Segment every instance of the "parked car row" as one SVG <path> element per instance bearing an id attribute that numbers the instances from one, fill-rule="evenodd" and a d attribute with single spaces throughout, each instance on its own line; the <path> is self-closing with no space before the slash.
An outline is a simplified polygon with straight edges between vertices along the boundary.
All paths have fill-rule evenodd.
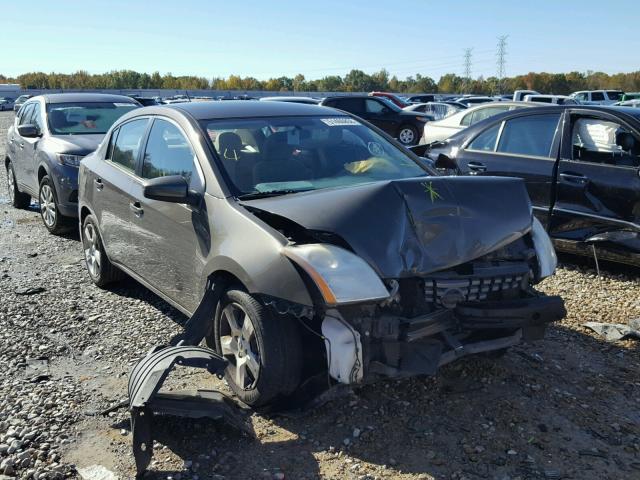
<path id="1" fill-rule="evenodd" d="M 44 225 L 55 233 L 65 223 L 78 226 L 89 277 L 102 288 L 128 274 L 189 316 L 201 308 L 209 309 L 206 342 L 229 361 L 224 377 L 241 400 L 253 406 L 267 404 L 292 393 L 309 377 L 330 378 L 333 383 L 358 384 L 381 378 L 435 373 L 439 367 L 466 355 L 490 352 L 498 354 L 519 341 L 541 339 L 547 325 L 565 316 L 562 298 L 538 294 L 533 286 L 553 273 L 557 264 L 553 246 L 541 223 L 535 219 L 523 180 L 492 177 L 445 177 L 385 132 L 360 116 L 374 113 L 391 118 L 427 118 L 404 111 L 373 95 L 358 97 L 357 115 L 328 106 L 288 102 L 187 102 L 141 108 L 131 97 L 85 94 L 36 96 L 24 103 L 9 131 L 10 144 L 4 160 L 13 207 L 26 208 L 32 196 L 39 199 Z"/>

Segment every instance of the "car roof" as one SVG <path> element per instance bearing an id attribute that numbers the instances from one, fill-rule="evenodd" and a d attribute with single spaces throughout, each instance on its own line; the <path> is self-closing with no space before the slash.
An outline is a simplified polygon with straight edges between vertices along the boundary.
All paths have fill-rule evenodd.
<path id="1" fill-rule="evenodd" d="M 152 108 L 168 108 L 178 110 L 187 113 L 197 120 L 212 119 L 261 117 L 290 116 L 344 116 L 345 114 L 332 108 L 309 104 L 289 102 L 266 101 L 260 102 L 236 100 L 221 102 L 191 102 L 171 104 L 160 107 L 148 107 Z"/>
<path id="2" fill-rule="evenodd" d="M 117 102 L 137 104 L 131 97 L 120 95 L 96 93 L 61 93 L 57 94 L 49 94 L 39 95 L 44 99 L 46 103 L 60 103 L 83 102 Z"/>

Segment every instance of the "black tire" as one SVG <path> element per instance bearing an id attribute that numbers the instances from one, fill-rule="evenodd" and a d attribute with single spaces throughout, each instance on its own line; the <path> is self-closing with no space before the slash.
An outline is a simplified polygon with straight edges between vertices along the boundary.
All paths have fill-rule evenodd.
<path id="1" fill-rule="evenodd" d="M 98 225 L 96 218 L 90 214 L 85 217 L 82 223 L 81 234 L 81 238 L 87 271 L 93 283 L 102 289 L 109 284 L 121 279 L 124 275 L 121 270 L 117 269 L 109 260 L 105 251 L 97 225 Z M 100 258 L 96 265 L 96 258 Z M 97 253 L 99 257 L 94 256 Z"/>
<path id="2" fill-rule="evenodd" d="M 406 124 L 399 127 L 397 137 L 399 142 L 405 146 L 410 146 L 415 145 L 419 142 L 419 137 L 417 129 L 411 125 Z"/>
<path id="3" fill-rule="evenodd" d="M 20 209 L 24 209 L 28 208 L 31 202 L 31 196 L 28 194 L 19 191 L 18 188 L 14 170 L 10 160 L 6 165 L 6 170 L 8 190 L 10 204 L 14 207 Z"/>
<path id="4" fill-rule="evenodd" d="M 40 204 L 40 212 L 43 223 L 50 233 L 55 234 L 60 234 L 69 231 L 72 225 L 72 219 L 61 214 L 58 208 L 58 199 L 54 184 L 47 174 L 40 180 L 38 200 Z"/>
<path id="5" fill-rule="evenodd" d="M 230 361 L 224 376 L 232 390 L 245 403 L 255 407 L 267 404 L 278 398 L 291 394 L 299 385 L 302 368 L 302 348 L 300 335 L 294 319 L 284 315 L 274 315 L 269 308 L 263 305 L 247 292 L 231 287 L 222 297 L 216 309 L 212 330 L 206 338 L 206 343 Z M 237 311 L 237 307 L 247 315 L 252 325 L 252 334 L 246 343 L 245 357 L 249 358 L 253 354 L 254 362 L 260 364 L 257 377 L 251 372 L 250 362 L 246 362 L 245 373 L 242 377 L 244 385 L 238 385 L 236 363 L 242 360 L 242 351 L 236 356 L 230 353 L 234 341 L 233 332 L 229 330 L 228 311 Z M 241 336 L 244 337 L 246 317 L 242 317 Z M 234 348 L 239 349 L 240 342 L 238 336 Z M 222 340 L 224 336 L 227 347 L 222 349 Z"/>

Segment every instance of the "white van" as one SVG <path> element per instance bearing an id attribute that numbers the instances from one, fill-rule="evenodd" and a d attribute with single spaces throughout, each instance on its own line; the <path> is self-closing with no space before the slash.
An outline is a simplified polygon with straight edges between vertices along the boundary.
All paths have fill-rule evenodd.
<path id="1" fill-rule="evenodd" d="M 622 100 L 623 92 L 619 90 L 596 90 L 592 91 L 580 91 L 572 93 L 571 97 L 581 104 L 592 105 L 611 105 Z"/>

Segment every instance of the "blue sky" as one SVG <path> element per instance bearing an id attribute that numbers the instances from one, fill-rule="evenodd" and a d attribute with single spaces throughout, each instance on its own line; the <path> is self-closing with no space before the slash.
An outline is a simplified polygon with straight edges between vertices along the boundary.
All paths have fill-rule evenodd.
<path id="1" fill-rule="evenodd" d="M 418 73 L 438 79 L 444 72 L 463 74 L 463 49 L 473 47 L 472 76 L 495 76 L 497 36 L 508 35 L 507 76 L 535 71 L 556 72 L 598 70 L 610 73 L 640 70 L 640 36 L 637 32 L 638 0 L 520 2 L 488 0 L 447 2 L 424 0 L 383 1 L 375 0 L 297 0 L 227 1 L 209 0 L 114 0 L 108 1 L 78 0 L 31 0 L 27 2 L 0 0 L 0 46 L 0 74 L 13 75 L 36 70 L 68 73 L 81 69 L 96 73 L 119 69 L 204 76 L 208 78 L 236 74 L 264 79 L 274 76 L 304 74 L 308 79 L 334 74 L 343 75 L 354 67 L 370 73 L 384 68 L 401 78 Z"/>

